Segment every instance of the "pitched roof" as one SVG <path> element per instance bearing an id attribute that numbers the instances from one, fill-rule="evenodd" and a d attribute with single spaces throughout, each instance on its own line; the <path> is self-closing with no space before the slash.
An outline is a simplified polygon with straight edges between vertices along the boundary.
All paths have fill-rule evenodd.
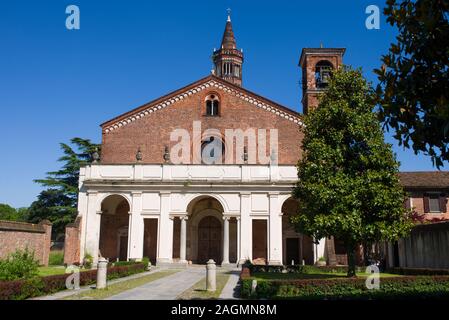
<path id="1" fill-rule="evenodd" d="M 101 126 L 106 134 L 110 132 L 137 120 L 147 116 L 180 100 L 182 100 L 193 94 L 209 88 L 218 88 L 236 96 L 247 102 L 251 103 L 257 107 L 264 109 L 299 125 L 303 125 L 302 115 L 297 112 L 252 92 L 220 78 L 214 75 L 210 75 L 191 84 L 170 93 L 114 118 L 105 122 Z"/>
<path id="2" fill-rule="evenodd" d="M 416 188 L 449 188 L 449 171 L 424 171 L 420 172 L 400 172 L 399 175 L 401 184 L 405 187 Z"/>

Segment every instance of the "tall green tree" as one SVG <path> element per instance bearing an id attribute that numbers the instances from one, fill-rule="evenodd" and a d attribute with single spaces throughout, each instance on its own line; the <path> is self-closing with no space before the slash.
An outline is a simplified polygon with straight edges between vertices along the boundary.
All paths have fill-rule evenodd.
<path id="1" fill-rule="evenodd" d="M 415 153 L 422 152 L 430 156 L 434 164 L 439 168 L 449 159 L 449 21 L 449 0 L 401 0 L 388 0 L 384 12 L 389 23 L 398 29 L 398 35 L 395 42 L 390 45 L 389 52 L 382 57 L 383 67 L 375 71 L 380 81 L 377 90 L 380 100 L 380 117 L 387 128 L 391 127 L 395 132 L 394 136 L 400 144 L 408 148 L 412 147 Z"/>
<path id="2" fill-rule="evenodd" d="M 333 236 L 344 242 L 348 256 L 348 276 L 355 276 L 355 252 L 357 244 L 372 243 L 382 240 L 394 240 L 406 235 L 413 226 L 403 205 L 405 194 L 399 182 L 398 173 L 399 165 L 395 158 L 390 145 L 386 144 L 378 119 L 373 110 L 375 103 L 373 91 L 362 76 L 361 71 L 348 68 L 342 68 L 334 72 L 327 91 L 322 97 L 318 108 L 305 116 L 305 123 L 303 145 L 303 157 L 298 164 L 298 173 L 299 181 L 294 190 L 295 197 L 299 199 L 299 214 L 291 219 L 298 231 L 317 239 Z"/>
<path id="3" fill-rule="evenodd" d="M 36 223 L 46 218 L 53 223 L 53 236 L 55 237 L 64 234 L 65 225 L 73 221 L 77 214 L 78 191 L 79 173 L 80 167 L 88 164 L 92 162 L 92 156 L 96 150 L 100 153 L 100 145 L 92 143 L 89 139 L 73 138 L 70 144 L 62 143 L 60 145 L 64 155 L 57 160 L 63 163 L 61 168 L 56 171 L 48 172 L 46 179 L 39 179 L 34 181 L 48 188 L 40 193 L 37 200 L 30 205 L 28 221 Z"/>

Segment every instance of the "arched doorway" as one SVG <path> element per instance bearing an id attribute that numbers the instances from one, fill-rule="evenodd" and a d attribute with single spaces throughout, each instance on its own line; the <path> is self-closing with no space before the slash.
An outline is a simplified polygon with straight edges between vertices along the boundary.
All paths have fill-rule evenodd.
<path id="1" fill-rule="evenodd" d="M 282 205 L 282 222 L 283 244 L 283 264 L 302 264 L 313 264 L 314 262 L 313 243 L 311 238 L 296 231 L 290 220 L 292 216 L 298 214 L 298 201 L 292 198 L 288 198 Z"/>
<path id="2" fill-rule="evenodd" d="M 107 258 L 111 261 L 119 260 L 122 261 L 126 261 L 128 257 L 128 238 L 129 216 L 130 207 L 126 198 L 120 195 L 110 195 L 103 200 L 101 206 L 100 240 L 99 247 L 99 252 L 101 256 Z"/>
<path id="3" fill-rule="evenodd" d="M 222 202 L 219 197 L 211 195 L 201 195 L 192 199 L 187 207 L 187 219 L 183 220 L 186 225 L 186 238 L 185 245 L 186 261 L 193 263 L 206 263 L 209 259 L 213 259 L 217 264 L 228 263 L 224 253 L 228 254 L 228 260 L 232 263 L 237 262 L 237 219 L 234 217 L 223 217 L 224 210 Z M 181 218 L 175 217 L 173 227 L 173 261 L 182 261 L 181 256 L 181 222 Z M 226 227 L 228 231 L 228 234 L 223 233 Z M 227 251 L 225 251 L 225 244 L 227 244 Z"/>
<path id="4" fill-rule="evenodd" d="M 215 217 L 211 216 L 207 216 L 202 218 L 198 226 L 198 263 L 206 263 L 209 259 L 213 259 L 215 262 L 220 263 L 222 254 L 221 253 L 221 224 L 219 220 Z"/>

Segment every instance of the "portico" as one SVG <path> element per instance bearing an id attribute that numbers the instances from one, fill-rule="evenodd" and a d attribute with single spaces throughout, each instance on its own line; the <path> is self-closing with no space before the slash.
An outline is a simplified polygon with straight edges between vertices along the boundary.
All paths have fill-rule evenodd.
<path id="1" fill-rule="evenodd" d="M 283 264 L 283 205 L 290 196 L 291 189 L 296 178 L 296 170 L 295 166 L 243 165 L 231 165 L 209 166 L 207 171 L 200 165 L 101 165 L 93 164 L 81 169 L 81 188 L 79 209 L 86 218 L 82 236 L 81 257 L 90 254 L 96 261 L 99 255 L 114 260 L 141 259 L 145 256 L 154 256 L 156 264 L 173 264 L 186 265 L 190 263 L 204 263 L 211 258 L 223 266 L 240 264 L 249 259 L 271 264 Z M 189 176 L 189 184 L 185 183 L 185 178 Z"/>

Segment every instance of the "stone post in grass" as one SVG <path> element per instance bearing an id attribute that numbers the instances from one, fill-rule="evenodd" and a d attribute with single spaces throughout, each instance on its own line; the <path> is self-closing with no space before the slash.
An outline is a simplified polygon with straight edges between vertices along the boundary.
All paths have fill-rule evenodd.
<path id="1" fill-rule="evenodd" d="M 105 289 L 107 286 L 107 270 L 108 260 L 104 259 L 106 258 L 100 257 L 102 258 L 99 258 L 97 270 L 97 280 L 96 289 Z"/>
<path id="2" fill-rule="evenodd" d="M 213 259 L 209 259 L 211 260 L 207 261 L 206 270 L 206 290 L 209 291 L 216 291 L 216 265 L 214 260 Z"/>

